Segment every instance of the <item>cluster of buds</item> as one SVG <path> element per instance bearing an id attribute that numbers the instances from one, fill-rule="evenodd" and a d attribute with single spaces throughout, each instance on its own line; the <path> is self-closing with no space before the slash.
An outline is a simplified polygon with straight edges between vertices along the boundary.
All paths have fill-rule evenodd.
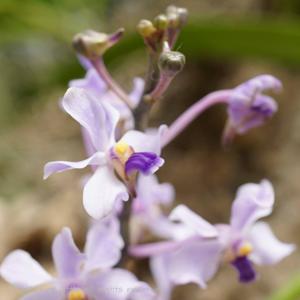
<path id="1" fill-rule="evenodd" d="M 174 6 L 169 6 L 166 10 L 166 14 L 160 14 L 153 19 L 153 21 L 148 20 L 144 19 L 140 21 L 137 27 L 138 31 L 141 35 L 150 51 L 157 53 L 162 52 L 164 42 L 167 41 L 171 49 L 174 45 L 179 34 L 184 24 L 186 23 L 188 14 L 187 10 L 185 8 L 181 8 Z"/>

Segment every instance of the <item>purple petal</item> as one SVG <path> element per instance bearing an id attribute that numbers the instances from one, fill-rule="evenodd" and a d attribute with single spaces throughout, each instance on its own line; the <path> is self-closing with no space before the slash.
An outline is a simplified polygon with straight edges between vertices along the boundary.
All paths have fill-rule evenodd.
<path id="1" fill-rule="evenodd" d="M 251 229 L 248 236 L 249 241 L 252 245 L 254 250 L 251 256 L 251 258 L 255 263 L 265 265 L 270 265 L 275 264 L 279 262 L 284 258 L 292 253 L 296 249 L 295 245 L 283 243 L 276 238 L 273 233 L 269 225 L 263 222 L 257 222 Z"/>
<path id="2" fill-rule="evenodd" d="M 86 272 L 88 272 L 99 268 L 104 269 L 110 268 L 116 264 L 120 260 L 121 256 L 121 251 L 124 246 L 124 243 L 120 233 L 120 225 L 118 219 L 113 216 L 106 219 L 104 219 L 93 224 L 89 230 L 87 236 L 87 241 L 85 247 L 85 253 L 87 256 L 87 260 L 84 268 Z"/>
<path id="3" fill-rule="evenodd" d="M 27 295 L 22 297 L 20 300 L 60 300 L 64 300 L 64 294 L 63 292 L 53 288 L 48 289 L 39 291 L 35 291 Z"/>
<path id="4" fill-rule="evenodd" d="M 139 131 L 133 130 L 129 131 L 122 137 L 120 141 L 124 142 L 131 146 L 134 150 L 136 152 L 152 152 L 158 155 L 160 155 L 161 151 L 161 143 L 162 137 L 165 132 L 166 128 L 167 128 L 166 125 L 162 125 L 157 129 L 148 130 L 148 132 L 144 133 Z"/>
<path id="5" fill-rule="evenodd" d="M 282 87 L 282 84 L 280 80 L 275 77 L 271 75 L 265 74 L 263 74 L 255 77 L 238 86 L 236 89 L 237 90 L 247 95 L 252 95 L 253 93 L 254 92 L 259 93 L 270 90 L 277 92 L 281 91 Z"/>
<path id="6" fill-rule="evenodd" d="M 173 210 L 170 215 L 170 219 L 173 221 L 178 221 L 184 224 L 188 227 L 198 235 L 203 238 L 211 238 L 218 237 L 218 232 L 216 228 L 201 217 L 188 208 L 188 207 L 184 205 L 180 205 L 173 209 Z"/>
<path id="7" fill-rule="evenodd" d="M 256 273 L 251 262 L 246 256 L 241 256 L 243 257 L 238 257 L 231 263 L 235 268 L 239 274 L 239 281 L 243 283 L 248 283 L 254 281 L 256 278 Z"/>
<path id="8" fill-rule="evenodd" d="M 44 179 L 46 179 L 51 175 L 54 173 L 59 173 L 67 170 L 76 169 L 81 169 L 86 167 L 89 165 L 93 166 L 102 165 L 106 163 L 106 157 L 105 153 L 101 152 L 96 152 L 90 157 L 84 160 L 76 162 L 64 161 L 56 161 L 47 163 L 44 167 Z"/>
<path id="9" fill-rule="evenodd" d="M 67 90 L 62 102 L 64 110 L 69 114 L 86 129 L 95 148 L 99 151 L 104 151 L 114 143 L 115 137 L 115 129 L 119 118 L 119 114 L 113 107 L 106 103 L 102 103 L 92 95 L 83 89 L 72 87 Z"/>
<path id="10" fill-rule="evenodd" d="M 274 191 L 271 183 L 267 180 L 263 180 L 258 184 L 250 183 L 242 185 L 237 192 L 236 198 L 233 203 L 232 207 L 231 218 L 231 226 L 236 230 L 242 232 L 246 230 L 255 222 L 260 218 L 267 216 L 271 213 L 273 207 L 274 201 Z"/>
<path id="11" fill-rule="evenodd" d="M 8 282 L 13 285 L 20 288 L 30 288 L 35 287 L 39 285 L 51 282 L 53 279 L 51 275 L 43 269 L 39 263 L 30 256 L 30 254 L 22 250 L 15 250 L 8 255 L 3 261 L 0 267 L 0 273 L 3 278 Z"/>
<path id="12" fill-rule="evenodd" d="M 113 209 L 117 201 L 122 200 L 127 201 L 129 197 L 126 186 L 119 180 L 117 178 L 112 169 L 108 166 L 100 166 L 86 184 L 84 188 L 83 195 L 83 204 L 85 209 L 90 216 L 96 219 L 100 219 L 104 217 L 110 213 Z"/>
<path id="13" fill-rule="evenodd" d="M 72 235 L 70 228 L 64 228 L 55 238 L 52 245 L 52 253 L 54 261 L 59 277 L 64 279 L 67 278 L 75 278 L 79 276 L 81 271 L 81 266 L 85 260 L 85 255 L 81 253 L 75 244 Z"/>
<path id="14" fill-rule="evenodd" d="M 134 171 L 138 171 L 146 175 L 155 173 L 164 163 L 164 160 L 160 157 L 155 154 L 156 153 L 146 152 L 134 152 L 129 158 L 126 162 L 125 167 L 125 171 L 127 175 L 128 175 Z"/>

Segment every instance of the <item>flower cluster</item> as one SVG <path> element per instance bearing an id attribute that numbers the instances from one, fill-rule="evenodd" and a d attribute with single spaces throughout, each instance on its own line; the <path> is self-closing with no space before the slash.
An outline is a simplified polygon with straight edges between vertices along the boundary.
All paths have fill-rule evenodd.
<path id="1" fill-rule="evenodd" d="M 270 75 L 260 75 L 233 88 L 213 92 L 198 101 L 178 117 L 169 127 L 162 125 L 157 128 L 148 128 L 148 120 L 151 107 L 162 98 L 175 76 L 183 69 L 185 58 L 183 54 L 172 50 L 177 38 L 187 19 L 187 10 L 172 6 L 163 14 L 157 16 L 153 21 L 143 19 L 138 25 L 138 30 L 144 41 L 150 57 L 149 73 L 145 80 L 135 77 L 132 92 L 128 94 L 111 77 L 103 62 L 103 54 L 122 38 L 123 28 L 111 34 L 86 31 L 75 36 L 73 43 L 86 74 L 83 79 L 72 80 L 60 104 L 63 110 L 79 123 L 81 130 L 87 158 L 78 162 L 62 161 L 49 162 L 44 167 L 44 178 L 67 170 L 89 168 L 90 175 L 83 188 L 83 207 L 92 219 L 87 235 L 84 251 L 80 252 L 73 240 L 71 230 L 65 227 L 53 240 L 52 254 L 57 273 L 55 278 L 45 270 L 24 250 L 14 250 L 4 259 L 0 267 L 0 273 L 3 279 L 17 287 L 29 290 L 39 287 L 24 296 L 22 300 L 114 300 L 155 299 L 168 300 L 175 285 L 193 282 L 204 288 L 213 277 L 222 263 L 226 262 L 236 269 L 240 283 L 249 283 L 258 278 L 253 264 L 266 265 L 275 264 L 294 251 L 295 246 L 278 241 L 267 224 L 258 220 L 269 215 L 272 211 L 275 197 L 272 185 L 268 180 L 242 185 L 238 190 L 232 208 L 229 224 L 211 224 L 184 205 L 177 206 L 168 214 L 175 198 L 174 187 L 168 183 L 160 183 L 154 173 L 163 165 L 162 150 L 197 117 L 208 108 L 216 104 L 226 104 L 228 117 L 222 140 L 225 145 L 229 144 L 235 136 L 244 134 L 253 128 L 263 125 L 277 110 L 276 101 L 264 93 L 269 90 L 277 92 L 281 89 L 281 81 Z M 137 257 L 149 257 L 153 276 L 157 285 L 156 291 L 124 268 Z"/>

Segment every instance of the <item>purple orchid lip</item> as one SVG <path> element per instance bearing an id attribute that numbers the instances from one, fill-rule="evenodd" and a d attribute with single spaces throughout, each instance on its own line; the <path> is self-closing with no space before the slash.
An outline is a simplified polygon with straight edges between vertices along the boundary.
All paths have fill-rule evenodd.
<path id="1" fill-rule="evenodd" d="M 248 283 L 254 281 L 256 278 L 256 273 L 250 260 L 245 256 L 240 256 L 242 257 L 238 257 L 231 263 L 239 273 L 239 281 L 243 283 Z"/>
<path id="2" fill-rule="evenodd" d="M 164 163 L 164 160 L 160 157 L 154 153 L 150 152 L 136 152 L 131 155 L 127 161 L 125 165 L 125 171 L 127 175 L 134 171 L 139 171 L 144 174 L 148 174 L 153 173 Z"/>

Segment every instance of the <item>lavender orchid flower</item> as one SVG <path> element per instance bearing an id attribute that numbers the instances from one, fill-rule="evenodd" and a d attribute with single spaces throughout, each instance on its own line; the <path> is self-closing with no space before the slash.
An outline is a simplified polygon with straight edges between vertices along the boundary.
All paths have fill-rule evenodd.
<path id="1" fill-rule="evenodd" d="M 173 241 L 131 247 L 131 255 L 142 256 L 152 256 L 151 264 L 154 275 L 162 282 L 161 293 L 169 296 L 172 285 L 193 282 L 202 287 L 206 287 L 206 282 L 214 276 L 221 262 L 227 261 L 237 270 L 240 282 L 251 282 L 257 277 L 252 263 L 260 265 L 274 265 L 294 251 L 295 246 L 283 243 L 276 239 L 268 225 L 264 222 L 257 220 L 271 214 L 274 202 L 274 191 L 270 181 L 264 180 L 258 184 L 251 183 L 243 185 L 238 189 L 236 198 L 233 203 L 230 224 L 222 224 L 212 225 L 183 205 L 176 207 L 170 215 L 170 220 L 178 222 L 182 226 L 181 230 L 174 231 Z"/>
<path id="2" fill-rule="evenodd" d="M 269 90 L 277 92 L 282 89 L 282 84 L 278 79 L 270 75 L 261 75 L 251 79 L 240 85 L 233 90 L 228 102 L 228 114 L 229 118 L 223 134 L 223 142 L 226 144 L 232 140 L 236 134 L 243 134 L 255 127 L 260 126 L 276 112 L 278 108 L 277 103 L 269 96 L 263 94 L 264 92 Z"/>
<path id="3" fill-rule="evenodd" d="M 124 130 L 126 131 L 134 127 L 134 122 L 131 110 L 129 108 L 114 92 L 109 89 L 107 85 L 99 75 L 97 71 L 92 67 L 88 67 L 86 75 L 84 79 L 80 79 L 72 80 L 69 84 L 70 87 L 74 87 L 81 88 L 85 89 L 88 93 L 90 93 L 100 101 L 106 101 L 112 105 L 120 114 L 120 121 L 124 126 Z M 133 82 L 133 89 L 129 96 L 133 108 L 137 106 L 141 98 L 143 92 L 144 86 L 144 81 L 140 78 L 135 78 Z"/>
<path id="4" fill-rule="evenodd" d="M 146 232 L 150 232 L 157 236 L 164 238 L 169 238 L 173 230 L 172 224 L 169 221 L 162 209 L 164 207 L 168 207 L 173 203 L 175 196 L 175 192 L 173 186 L 168 183 L 159 183 L 157 177 L 153 175 L 148 176 L 140 175 L 137 182 L 136 195 L 135 199 L 133 201 L 130 221 L 131 227 L 131 242 L 135 244 L 139 242 Z"/>
<path id="5" fill-rule="evenodd" d="M 35 260 L 26 252 L 22 250 L 16 250 L 12 252 L 5 258 L 0 267 L 0 273 L 3 278 L 11 284 L 17 287 L 29 290 L 33 288 L 40 287 L 40 288 L 27 294 L 20 299 L 25 300 L 94 300 L 98 299 L 109 300 L 122 300 L 137 299 L 134 297 L 142 297 L 142 299 L 153 299 L 154 294 L 150 287 L 146 284 L 137 280 L 133 274 L 125 270 L 110 268 L 120 259 L 120 251 L 123 246 L 123 241 L 119 234 L 118 222 L 114 219 L 110 219 L 100 224 L 99 222 L 89 230 L 84 253 L 81 253 L 74 243 L 70 229 L 64 228 L 55 238 L 52 247 L 52 253 L 58 276 L 54 278 Z"/>
<path id="6" fill-rule="evenodd" d="M 281 82 L 276 78 L 271 75 L 259 75 L 232 89 L 216 91 L 209 94 L 199 100 L 178 117 L 170 126 L 163 138 L 163 146 L 165 146 L 169 143 L 179 134 L 198 116 L 212 106 L 218 104 L 227 104 L 228 120 L 223 135 L 223 144 L 229 144 L 237 134 L 239 135 L 244 134 L 253 128 L 263 125 L 265 121 L 272 117 L 277 110 L 277 104 L 274 99 L 264 94 L 265 91 L 271 90 L 277 92 L 281 90 L 282 86 Z"/>
<path id="7" fill-rule="evenodd" d="M 147 133 L 132 130 L 127 132 L 117 143 L 115 139 L 115 131 L 119 118 L 119 113 L 112 106 L 105 102 L 101 103 L 92 95 L 83 89 L 75 88 L 70 88 L 66 93 L 63 99 L 62 104 L 65 111 L 78 121 L 88 135 L 93 154 L 88 158 L 82 161 L 77 162 L 59 161 L 47 163 L 44 169 L 44 179 L 54 173 L 60 172 L 71 169 L 82 169 L 89 165 L 95 167 L 95 172 L 85 185 L 83 193 L 83 203 L 88 214 L 94 218 L 99 219 L 110 213 L 116 201 L 121 200 L 127 201 L 129 197 L 128 193 L 135 194 L 135 184 L 138 173 L 140 173 L 148 175 L 155 172 L 159 167 L 163 165 L 164 161 L 159 155 L 161 150 L 160 142 L 165 126 L 162 126 L 157 130 Z"/>

